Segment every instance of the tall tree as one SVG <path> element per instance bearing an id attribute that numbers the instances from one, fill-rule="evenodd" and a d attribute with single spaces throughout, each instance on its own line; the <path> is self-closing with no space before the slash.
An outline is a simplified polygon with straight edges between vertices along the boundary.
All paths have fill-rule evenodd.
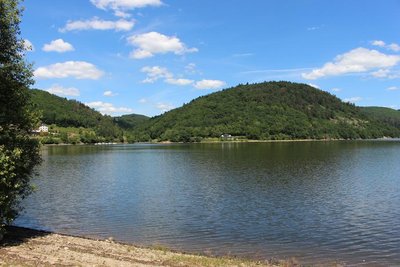
<path id="1" fill-rule="evenodd" d="M 20 29 L 19 25 L 21 21 L 22 8 L 20 6 L 20 0 L 0 0 L 0 240 L 4 232 L 4 227 L 15 219 L 20 210 L 20 200 L 26 196 L 31 192 L 31 187 L 29 181 L 35 166 L 40 163 L 39 146 L 37 142 L 29 138 L 29 133 L 37 124 L 38 118 L 32 108 L 29 97 L 29 88 L 33 83 L 31 65 L 25 61 L 25 56 L 24 41 L 20 36 Z"/>

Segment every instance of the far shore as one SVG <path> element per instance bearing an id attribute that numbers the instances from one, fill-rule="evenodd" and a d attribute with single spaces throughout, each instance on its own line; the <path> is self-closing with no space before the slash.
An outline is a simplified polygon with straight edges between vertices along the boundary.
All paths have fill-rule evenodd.
<path id="1" fill-rule="evenodd" d="M 171 250 L 161 246 L 147 247 L 143 247 L 116 242 L 112 239 L 100 240 L 91 239 L 83 237 L 78 237 L 19 227 L 8 227 L 8 232 L 0 243 L 0 266 L 59 266 L 63 265 L 74 266 L 191 266 L 195 267 L 206 266 L 210 267 L 217 266 L 263 266 L 267 267 L 278 266 L 302 266 L 293 259 L 285 261 L 272 259 L 265 261 L 259 261 L 230 257 L 218 257 L 190 254 Z"/>
<path id="2" fill-rule="evenodd" d="M 111 145 L 134 144 L 207 144 L 230 143 L 277 143 L 300 142 L 328 142 L 351 141 L 400 141 L 400 138 L 396 138 L 382 137 L 384 138 L 368 139 L 289 139 L 267 140 L 255 140 L 251 139 L 231 140 L 203 140 L 199 142 L 181 142 L 163 141 L 159 141 L 139 142 L 129 143 L 117 142 L 104 144 L 98 143 L 84 143 L 70 144 L 66 143 L 54 144 L 44 144 L 41 146 L 71 146 L 90 145 L 94 145 L 107 146 Z"/>

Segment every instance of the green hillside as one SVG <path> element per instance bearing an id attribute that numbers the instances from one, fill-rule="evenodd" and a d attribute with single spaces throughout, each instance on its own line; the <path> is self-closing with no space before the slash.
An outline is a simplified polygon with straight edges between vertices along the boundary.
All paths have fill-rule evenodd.
<path id="1" fill-rule="evenodd" d="M 397 128 L 400 128 L 400 110 L 395 110 L 390 108 L 382 107 L 361 107 L 362 112 L 368 116 L 369 116 L 377 120 L 382 121 Z"/>
<path id="2" fill-rule="evenodd" d="M 131 114 L 127 115 L 123 115 L 118 117 L 114 117 L 113 119 L 116 124 L 123 129 L 128 130 L 134 129 L 143 123 L 150 119 L 150 118 L 144 115 L 136 114 Z"/>
<path id="3" fill-rule="evenodd" d="M 59 97 L 42 90 L 32 89 L 31 91 L 31 99 L 34 105 L 41 113 L 41 121 L 49 125 L 53 124 L 65 128 L 70 127 L 90 129 L 92 131 L 85 133 L 82 129 L 80 133 L 84 132 L 81 136 L 81 141 L 86 143 L 87 142 L 122 140 L 122 131 L 118 126 L 114 124 L 113 119 L 109 116 L 105 116 L 83 104 L 75 100 L 68 100 L 65 98 Z"/>
<path id="4" fill-rule="evenodd" d="M 385 136 L 400 136 L 400 131 L 392 126 L 372 119 L 353 104 L 345 103 L 338 98 L 328 93 L 304 84 L 285 82 L 266 82 L 264 83 L 241 85 L 198 98 L 181 107 L 152 118 L 137 128 L 134 133 L 132 139 L 139 141 L 155 140 L 186 141 L 197 141 L 203 138 L 219 137 L 223 134 L 229 134 L 233 136 L 241 136 L 251 139 L 327 139 L 332 138 L 336 139 L 377 138 Z"/>
<path id="5" fill-rule="evenodd" d="M 42 120 L 47 124 L 56 124 L 60 126 L 66 127 L 70 126 L 79 127 L 93 127 L 97 126 L 98 122 L 105 119 L 102 114 L 75 100 L 68 100 L 64 98 L 54 95 L 42 90 L 34 89 L 31 90 L 32 100 L 38 109 L 42 111 Z"/>

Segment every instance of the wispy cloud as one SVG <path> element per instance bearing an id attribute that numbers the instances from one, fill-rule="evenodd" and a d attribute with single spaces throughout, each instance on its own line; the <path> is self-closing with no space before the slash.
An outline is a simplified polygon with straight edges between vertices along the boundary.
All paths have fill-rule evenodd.
<path id="1" fill-rule="evenodd" d="M 149 6 L 160 6 L 163 4 L 162 1 L 158 0 L 90 0 L 90 2 L 98 8 L 103 10 L 110 9 L 115 11 L 124 10 L 131 10 L 139 8 L 143 8 Z"/>
<path id="2" fill-rule="evenodd" d="M 162 67 L 158 66 L 154 66 L 150 67 L 151 66 L 146 66 L 142 68 L 141 71 L 142 72 L 146 73 L 147 78 L 143 80 L 142 83 L 153 83 L 160 79 L 164 78 L 168 79 L 173 77 L 173 73 L 169 72 L 167 68 Z"/>
<path id="3" fill-rule="evenodd" d="M 60 96 L 79 96 L 80 94 L 80 90 L 74 87 L 62 87 L 61 85 L 55 84 L 46 90 L 46 91 L 53 94 Z"/>
<path id="4" fill-rule="evenodd" d="M 363 98 L 358 96 L 356 97 L 352 97 L 343 99 L 344 102 L 348 102 L 355 103 L 360 101 L 364 99 Z"/>
<path id="5" fill-rule="evenodd" d="M 293 68 L 291 69 L 267 69 L 253 70 L 240 72 L 240 74 L 261 74 L 278 73 L 285 73 L 300 72 L 310 70 L 313 68 Z"/>
<path id="6" fill-rule="evenodd" d="M 238 75 L 242 76 L 246 76 L 246 81 L 253 81 L 253 82 L 269 80 L 292 79 L 301 79 L 301 74 L 307 71 L 309 71 L 313 69 L 311 68 L 291 68 L 287 69 L 265 69 L 251 70 L 239 72 Z"/>
<path id="7" fill-rule="evenodd" d="M 202 74 L 201 71 L 198 70 L 196 64 L 194 63 L 190 63 L 185 66 L 185 73 L 190 74 L 188 75 L 198 74 Z"/>
<path id="8" fill-rule="evenodd" d="M 108 91 L 104 91 L 103 95 L 109 97 L 117 96 L 118 94 L 111 91 L 112 90 L 106 90 Z"/>
<path id="9" fill-rule="evenodd" d="M 232 57 L 249 57 L 254 55 L 254 53 L 236 53 L 238 54 L 233 54 Z"/>
<path id="10" fill-rule="evenodd" d="M 309 31 L 315 31 L 320 29 L 324 27 L 324 25 L 318 25 L 316 26 L 311 26 L 306 28 L 308 32 Z"/>
<path id="11" fill-rule="evenodd" d="M 157 103 L 156 108 L 160 110 L 162 112 L 166 112 L 170 110 L 175 108 L 175 106 L 169 103 Z"/>
<path id="12" fill-rule="evenodd" d="M 372 77 L 386 79 L 395 79 L 400 78 L 400 70 L 386 69 L 380 69 L 378 70 L 370 73 L 370 74 Z"/>
<path id="13" fill-rule="evenodd" d="M 74 31 L 89 30 L 108 30 L 123 31 L 127 31 L 131 30 L 134 26 L 135 22 L 133 20 L 129 20 L 121 19 L 116 21 L 104 20 L 94 17 L 93 19 L 87 20 L 68 21 L 64 27 L 59 29 L 60 32 Z"/>

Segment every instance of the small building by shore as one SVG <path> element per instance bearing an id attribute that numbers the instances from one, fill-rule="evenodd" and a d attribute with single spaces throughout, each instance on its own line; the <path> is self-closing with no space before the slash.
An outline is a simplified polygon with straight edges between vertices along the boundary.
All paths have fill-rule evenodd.
<path id="1" fill-rule="evenodd" d="M 48 133 L 49 131 L 49 127 L 45 124 L 42 123 L 37 129 L 32 130 L 32 133 L 37 134 L 44 133 Z"/>

